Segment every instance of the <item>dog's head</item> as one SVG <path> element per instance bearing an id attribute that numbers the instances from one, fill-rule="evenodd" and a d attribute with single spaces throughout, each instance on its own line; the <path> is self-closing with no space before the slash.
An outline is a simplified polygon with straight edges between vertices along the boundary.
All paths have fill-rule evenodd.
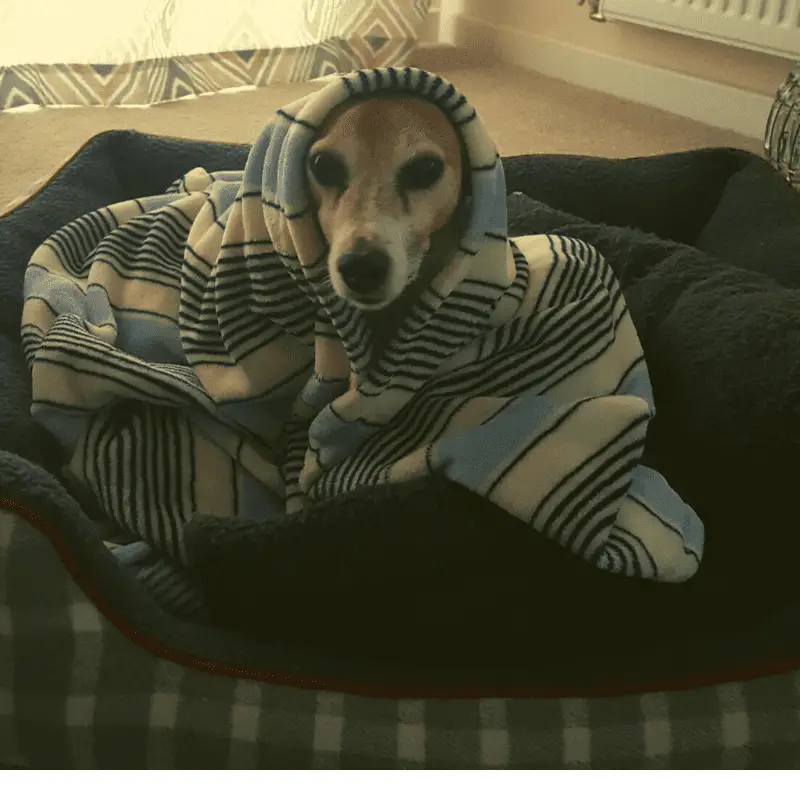
<path id="1" fill-rule="evenodd" d="M 328 266 L 334 292 L 354 305 L 365 310 L 377 310 L 392 304 L 417 277 L 433 235 L 453 223 L 462 197 L 462 146 L 452 124 L 442 111 L 428 101 L 411 97 L 373 97 L 335 111 L 310 149 L 307 166 L 309 183 L 318 208 L 319 224 L 329 246 Z"/>

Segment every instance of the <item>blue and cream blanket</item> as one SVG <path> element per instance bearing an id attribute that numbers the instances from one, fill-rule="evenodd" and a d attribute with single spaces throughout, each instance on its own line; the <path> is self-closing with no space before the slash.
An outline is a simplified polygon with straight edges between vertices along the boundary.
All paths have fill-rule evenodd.
<path id="1" fill-rule="evenodd" d="M 540 235 L 509 241 L 506 235 L 506 190 L 501 160 L 479 117 L 464 96 L 443 79 L 415 69 L 383 69 L 339 77 L 314 93 L 278 111 L 253 146 L 243 173 L 209 173 L 198 166 L 162 194 L 103 207 L 58 230 L 34 252 L 26 272 L 22 332 L 33 385 L 32 415 L 56 436 L 64 449 L 70 475 L 89 487 L 106 513 L 122 527 L 179 563 L 185 558 L 182 528 L 197 514 L 268 519 L 354 489 L 439 473 L 486 498 L 601 569 L 659 581 L 682 582 L 695 574 L 702 556 L 704 525 L 658 473 L 640 464 L 649 422 L 655 411 L 647 366 L 620 287 L 609 265 L 591 245 L 568 237 Z M 326 116 L 341 103 L 377 92 L 415 93 L 444 109 L 462 138 L 470 165 L 472 207 L 457 256 L 425 291 L 393 340 L 373 359 L 370 329 L 359 312 L 333 293 L 327 278 L 326 249 L 304 181 L 307 152 Z"/>

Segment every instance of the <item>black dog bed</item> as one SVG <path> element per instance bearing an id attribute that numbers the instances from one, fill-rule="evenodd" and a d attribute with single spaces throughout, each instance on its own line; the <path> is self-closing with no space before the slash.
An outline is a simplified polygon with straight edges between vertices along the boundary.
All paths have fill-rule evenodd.
<path id="1" fill-rule="evenodd" d="M 241 169 L 249 148 L 115 132 L 96 137 L 34 197 L 0 221 L 0 272 L 2 372 L 0 420 L 0 494 L 7 509 L 48 535 L 70 575 L 115 626 L 153 653 L 214 673 L 392 696 L 585 696 L 693 686 L 784 671 L 800 658 L 800 606 L 794 573 L 800 547 L 794 534 L 794 498 L 800 443 L 800 198 L 760 158 L 738 150 L 713 149 L 618 161 L 572 156 L 520 156 L 504 159 L 509 196 L 510 235 L 555 232 L 589 241 L 607 257 L 619 276 L 650 367 L 658 413 L 649 430 L 645 457 L 699 514 L 706 524 L 706 554 L 698 575 L 683 585 L 657 585 L 599 573 L 458 487 L 435 481 L 355 493 L 276 524 L 200 520 L 193 531 L 193 576 L 212 621 L 180 620 L 165 612 L 102 543 L 114 533 L 86 502 L 82 507 L 59 481 L 60 456 L 54 443 L 29 420 L 30 387 L 19 338 L 23 270 L 34 248 L 55 229 L 81 214 L 122 199 L 159 193 L 177 176 L 200 164 L 208 170 Z M 6 549 L 6 606 L 17 636 L 36 642 L 30 607 L 66 604 L 46 591 L 38 601 L 32 589 L 42 551 L 28 532 Z M 10 692 L 32 692 L 37 679 L 18 662 Z"/>

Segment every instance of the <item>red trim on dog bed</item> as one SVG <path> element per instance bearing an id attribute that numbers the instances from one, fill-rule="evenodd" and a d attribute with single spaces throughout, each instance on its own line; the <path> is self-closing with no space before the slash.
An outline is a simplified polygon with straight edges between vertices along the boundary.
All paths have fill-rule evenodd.
<path id="1" fill-rule="evenodd" d="M 490 686 L 454 689 L 446 692 L 411 686 L 383 686 L 317 677 L 308 678 L 260 669 L 246 668 L 200 658 L 165 643 L 156 638 L 133 627 L 123 615 L 114 610 L 101 594 L 87 579 L 59 531 L 32 510 L 0 497 L 0 508 L 10 511 L 24 519 L 47 538 L 56 551 L 62 563 L 81 590 L 111 624 L 132 643 L 155 656 L 183 666 L 218 676 L 264 682 L 269 684 L 303 689 L 328 691 L 384 699 L 407 698 L 432 699 L 477 699 L 489 697 L 548 699 L 573 697 L 594 698 L 671 691 L 682 691 L 733 682 L 742 682 L 773 676 L 800 669 L 800 658 L 780 660 L 746 668 L 688 678 L 620 685 L 609 683 L 601 685 L 569 685 L 561 687 L 537 688 L 529 685 L 500 689 Z"/>

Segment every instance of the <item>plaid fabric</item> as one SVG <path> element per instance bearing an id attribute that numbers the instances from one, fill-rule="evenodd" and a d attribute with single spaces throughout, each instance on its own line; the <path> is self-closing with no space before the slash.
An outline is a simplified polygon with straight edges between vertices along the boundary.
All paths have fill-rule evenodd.
<path id="1" fill-rule="evenodd" d="M 25 522 L 5 512 L 0 515 L 0 765 L 49 768 L 800 768 L 800 670 L 771 678 L 686 691 L 606 698 L 437 700 L 374 699 L 339 693 L 289 688 L 219 676 L 185 668 L 141 650 L 102 617 L 71 578 L 46 538 Z"/>

